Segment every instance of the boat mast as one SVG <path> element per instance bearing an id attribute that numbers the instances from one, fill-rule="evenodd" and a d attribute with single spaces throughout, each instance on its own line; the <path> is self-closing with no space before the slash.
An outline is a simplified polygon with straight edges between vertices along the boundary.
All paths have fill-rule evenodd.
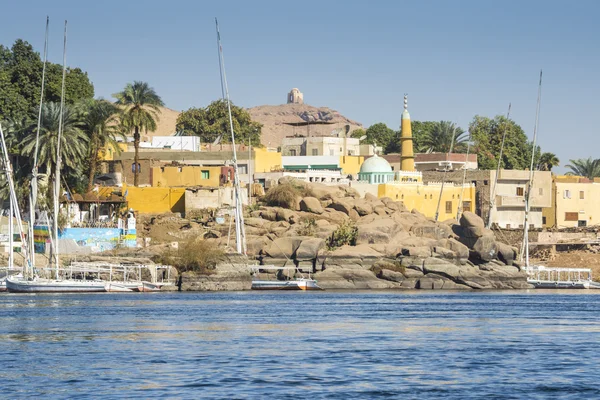
<path id="1" fill-rule="evenodd" d="M 495 208 L 495 201 L 497 185 L 498 180 L 502 161 L 503 151 L 506 136 L 507 132 L 511 108 L 511 103 L 509 103 L 506 119 L 506 122 L 502 138 L 500 150 L 494 182 L 490 199 L 488 218 L 486 228 L 491 228 L 492 220 L 492 213 Z"/>
<path id="2" fill-rule="evenodd" d="M 3 161 L 6 171 L 6 176 L 9 187 L 11 204 L 16 218 L 22 245 L 23 252 L 25 259 L 24 278 L 30 278 L 33 274 L 33 268 L 30 256 L 30 250 L 26 239 L 16 195 L 12 172 L 12 167 L 9 159 L 8 152 L 1 124 L 0 125 L 0 143 L 2 150 Z"/>
<path id="3" fill-rule="evenodd" d="M 38 156 L 40 131 L 42 116 L 42 108 L 44 95 L 46 66 L 47 62 L 48 39 L 49 35 L 49 18 L 47 15 L 46 25 L 44 51 L 44 59 L 43 64 L 41 88 L 36 137 L 34 156 L 34 160 L 32 172 L 32 178 L 30 184 L 31 188 L 29 196 L 29 214 L 30 214 L 28 231 L 30 248 L 32 251 L 30 256 L 31 258 L 32 264 L 35 264 L 34 235 L 35 209 L 37 204 L 38 181 Z"/>
<path id="4" fill-rule="evenodd" d="M 529 225 L 530 195 L 534 177 L 534 162 L 536 150 L 537 132 L 538 131 L 540 107 L 541 101 L 542 77 L 542 70 L 540 70 L 540 76 L 539 81 L 537 103 L 532 146 L 532 150 L 529 181 L 526 189 L 525 198 L 524 232 L 520 255 L 520 259 L 523 260 L 523 256 L 525 256 L 525 263 L 526 267 L 529 267 L 529 246 L 528 233 Z"/>
<path id="5" fill-rule="evenodd" d="M 228 112 L 230 130 L 233 156 L 234 178 L 235 206 L 236 245 L 236 251 L 241 254 L 246 254 L 245 230 L 244 226 L 239 173 L 237 162 L 237 158 L 233 125 L 230 98 L 228 90 L 223 53 L 217 19 L 215 18 L 217 37 L 219 48 L 220 64 L 222 76 L 222 84 L 225 90 L 225 94 Z"/>
<path id="6" fill-rule="evenodd" d="M 468 142 L 467 145 L 467 149 L 464 168 L 463 175 L 462 183 L 461 192 L 459 199 L 459 203 L 457 209 L 456 220 L 459 221 L 460 215 L 463 207 L 464 199 L 464 189 L 468 166 L 467 168 L 470 151 L 471 143 L 471 134 L 469 134 Z"/>
<path id="7" fill-rule="evenodd" d="M 439 210 L 441 202 L 444 186 L 447 172 L 449 167 L 449 163 L 447 162 L 445 166 L 442 180 L 441 185 L 440 192 L 436 209 L 435 217 L 435 221 L 438 221 L 439 214 Z M 451 144 L 450 143 L 449 155 L 452 154 L 455 138 L 456 130 L 456 126 L 454 126 Z"/>
<path id="8" fill-rule="evenodd" d="M 55 262 L 56 279 L 58 279 L 59 269 L 59 252 L 58 221 L 60 201 L 60 181 L 61 157 L 61 147 L 63 124 L 63 116 L 64 106 L 65 88 L 66 66 L 67 27 L 67 22 L 65 19 L 64 31 L 63 60 L 62 82 L 59 121 L 57 140 L 57 147 L 54 186 L 54 217 L 53 226 L 55 242 L 54 256 Z"/>

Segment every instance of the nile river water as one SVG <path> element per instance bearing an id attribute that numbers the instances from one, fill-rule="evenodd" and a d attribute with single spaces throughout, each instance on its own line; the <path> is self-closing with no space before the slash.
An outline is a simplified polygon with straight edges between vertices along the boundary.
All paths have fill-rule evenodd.
<path id="1" fill-rule="evenodd" d="M 374 398 L 431 399 L 501 398 L 505 399 L 600 398 L 600 294 L 592 291 L 549 292 L 533 291 L 456 293 L 446 292 L 249 292 L 64 295 L 0 295 L 0 386 L 3 398 L 278 398 L 304 398 L 363 399 Z"/>

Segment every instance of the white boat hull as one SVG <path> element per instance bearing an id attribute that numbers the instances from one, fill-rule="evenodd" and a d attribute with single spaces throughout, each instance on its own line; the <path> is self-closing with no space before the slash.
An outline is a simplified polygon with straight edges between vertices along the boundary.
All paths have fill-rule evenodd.
<path id="1" fill-rule="evenodd" d="M 7 291 L 15 293 L 64 293 L 87 292 L 106 292 L 106 282 L 100 281 L 68 280 L 35 279 L 31 280 L 19 279 L 14 279 L 9 277 L 6 281 Z"/>
<path id="2" fill-rule="evenodd" d="M 297 279 L 299 280 L 279 281 L 274 281 L 256 280 L 252 281 L 252 290 L 306 290 L 304 291 L 313 290 L 323 290 L 317 284 L 316 280 L 308 279 Z"/>

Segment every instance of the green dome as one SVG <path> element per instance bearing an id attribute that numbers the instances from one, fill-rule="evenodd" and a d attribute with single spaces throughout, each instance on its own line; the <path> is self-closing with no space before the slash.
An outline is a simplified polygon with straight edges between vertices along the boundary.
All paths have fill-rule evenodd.
<path id="1" fill-rule="evenodd" d="M 393 172 L 391 167 L 387 160 L 376 155 L 373 156 L 364 161 L 360 168 L 360 174 L 373 173 L 388 173 Z"/>

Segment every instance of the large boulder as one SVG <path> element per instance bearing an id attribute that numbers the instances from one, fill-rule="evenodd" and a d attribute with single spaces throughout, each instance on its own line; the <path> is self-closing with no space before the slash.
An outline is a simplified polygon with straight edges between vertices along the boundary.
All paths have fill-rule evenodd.
<path id="1" fill-rule="evenodd" d="M 326 220 L 330 222 L 338 225 L 343 223 L 349 220 L 349 219 L 348 215 L 343 212 L 335 210 L 336 209 L 330 208 L 326 208 L 319 218 Z"/>
<path id="2" fill-rule="evenodd" d="M 338 186 L 330 186 L 320 183 L 313 183 L 308 186 L 308 189 L 312 192 L 313 196 L 321 200 L 332 200 L 341 197 L 343 197 L 345 193 L 341 191 Z"/>
<path id="3" fill-rule="evenodd" d="M 354 203 L 354 209 L 357 211 L 358 215 L 363 216 L 368 215 L 373 213 L 373 207 L 370 203 L 363 199 L 356 199 Z"/>
<path id="4" fill-rule="evenodd" d="M 497 248 L 495 238 L 492 236 L 485 235 L 478 238 L 473 245 L 472 249 L 476 259 L 471 261 L 484 262 L 488 262 L 496 258 L 498 249 Z"/>
<path id="5" fill-rule="evenodd" d="M 299 220 L 298 214 L 294 211 L 288 209 L 282 208 L 278 208 L 277 211 L 277 221 L 283 221 L 287 222 L 291 224 L 297 223 Z"/>
<path id="6" fill-rule="evenodd" d="M 353 210 L 353 205 L 349 202 L 345 200 L 341 199 L 334 199 L 333 202 L 327 207 L 344 213 L 350 216 L 351 210 Z"/>
<path id="7" fill-rule="evenodd" d="M 462 230 L 462 236 L 469 238 L 478 238 L 487 235 L 494 235 L 490 230 L 485 228 L 484 222 L 482 218 L 471 212 L 465 211 L 462 215 L 460 219 L 460 225 L 463 229 Z"/>
<path id="8" fill-rule="evenodd" d="M 294 258 L 296 251 L 303 241 L 303 237 L 282 237 L 276 239 L 263 249 L 263 253 L 272 258 L 284 258 L 289 259 Z"/>
<path id="9" fill-rule="evenodd" d="M 451 228 L 448 225 L 431 223 L 418 223 L 412 226 L 411 231 L 414 236 L 420 237 L 424 237 L 438 240 L 441 239 L 445 239 L 451 236 L 452 234 Z"/>
<path id="10" fill-rule="evenodd" d="M 311 238 L 303 240 L 299 247 L 297 249 L 295 255 L 296 260 L 300 261 L 317 259 L 319 251 L 325 247 L 325 241 L 320 238 Z"/>
<path id="11" fill-rule="evenodd" d="M 427 219 L 422 217 L 421 215 L 405 212 L 395 212 L 391 215 L 391 219 L 392 219 L 402 225 L 405 230 L 409 231 L 414 225 L 427 222 Z"/>
<path id="12" fill-rule="evenodd" d="M 358 226 L 356 244 L 387 244 L 390 240 L 389 235 L 379 230 L 363 226 Z"/>
<path id="13" fill-rule="evenodd" d="M 309 212 L 317 214 L 321 214 L 324 212 L 320 202 L 317 198 L 313 197 L 304 197 L 300 202 L 300 210 L 302 211 Z"/>
<path id="14" fill-rule="evenodd" d="M 454 264 L 439 258 L 429 257 L 424 260 L 423 265 L 423 272 L 427 274 L 433 273 L 438 275 L 443 276 L 452 280 L 456 280 L 460 275 L 460 268 Z"/>
<path id="15" fill-rule="evenodd" d="M 251 217 L 249 218 L 245 218 L 244 221 L 245 225 L 251 227 L 266 229 L 269 229 L 270 225 L 270 222 L 263 219 L 261 218 Z"/>
<path id="16" fill-rule="evenodd" d="M 445 239 L 437 241 L 434 250 L 438 253 L 440 253 L 439 248 L 444 248 L 452 251 L 456 255 L 456 259 L 462 264 L 466 263 L 469 257 L 469 248 L 455 239 L 451 238 L 449 239 Z"/>
<path id="17" fill-rule="evenodd" d="M 507 265 L 512 265 L 516 257 L 517 249 L 511 246 L 500 242 L 496 242 L 496 246 L 499 259 Z"/>

